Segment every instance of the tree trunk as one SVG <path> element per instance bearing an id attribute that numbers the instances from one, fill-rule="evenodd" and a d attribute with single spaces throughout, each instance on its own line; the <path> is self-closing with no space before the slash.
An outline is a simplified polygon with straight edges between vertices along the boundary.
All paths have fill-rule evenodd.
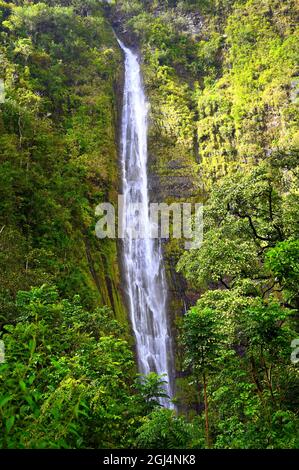
<path id="1" fill-rule="evenodd" d="M 209 449 L 211 447 L 209 431 L 209 425 L 208 406 L 207 389 L 207 385 L 206 376 L 207 375 L 203 374 L 204 396 L 205 416 L 205 426 L 206 444 Z"/>

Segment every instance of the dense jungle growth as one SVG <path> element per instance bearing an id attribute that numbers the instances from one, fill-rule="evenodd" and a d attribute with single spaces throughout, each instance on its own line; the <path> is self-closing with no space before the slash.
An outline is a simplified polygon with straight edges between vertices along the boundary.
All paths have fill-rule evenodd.
<path id="1" fill-rule="evenodd" d="M 5 96 L 0 99 L 0 341 L 0 448 L 207 448 L 259 449 L 299 448 L 299 350 L 290 345 L 299 335 L 299 152 L 298 113 L 299 79 L 298 3 L 294 0 L 119 0 L 108 2 L 96 0 L 0 1 L 0 78 L 4 82 Z M 113 30 L 141 53 L 144 81 L 149 103 L 149 170 L 151 200 L 171 203 L 185 201 L 204 203 L 204 239 L 200 249 L 185 251 L 183 242 L 173 239 L 163 243 L 170 295 L 169 309 L 176 346 L 176 410 L 161 408 L 157 398 L 163 394 L 163 379 L 153 373 L 143 379 L 139 376 L 134 355 L 134 343 L 123 292 L 118 242 L 95 237 L 95 209 L 99 202 L 116 201 L 120 189 L 118 153 L 120 111 L 123 82 L 123 60 Z"/>

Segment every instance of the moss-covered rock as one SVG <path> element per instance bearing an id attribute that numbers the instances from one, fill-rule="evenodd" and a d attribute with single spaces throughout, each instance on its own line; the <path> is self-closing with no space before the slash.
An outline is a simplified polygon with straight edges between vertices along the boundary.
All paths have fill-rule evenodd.
<path id="1" fill-rule="evenodd" d="M 18 2 L 18 6 L 0 1 L 1 66 L 0 73 L 5 82 L 6 100 L 1 106 L 0 125 L 1 204 L 0 237 L 1 250 L 0 265 L 2 298 L 13 297 L 17 291 L 46 283 L 56 284 L 64 297 L 79 294 L 84 305 L 90 309 L 98 305 L 111 306 L 117 319 L 128 325 L 126 311 L 123 303 L 116 241 L 102 241 L 95 237 L 95 208 L 100 202 L 109 201 L 116 204 L 119 184 L 117 121 L 119 108 L 117 102 L 122 84 L 122 59 L 115 36 L 99 2 L 87 2 L 84 6 L 68 2 Z M 3 310 L 3 321 L 8 320 L 9 310 Z M 14 262 L 8 261 L 6 253 L 14 254 Z"/>

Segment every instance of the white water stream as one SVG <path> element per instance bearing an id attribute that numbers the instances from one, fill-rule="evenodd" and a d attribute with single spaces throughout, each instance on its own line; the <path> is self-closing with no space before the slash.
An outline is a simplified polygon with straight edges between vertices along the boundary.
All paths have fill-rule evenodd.
<path id="1" fill-rule="evenodd" d="M 125 59 L 125 77 L 121 134 L 121 154 L 124 206 L 122 218 L 123 234 L 123 260 L 125 279 L 132 325 L 135 337 L 139 372 L 143 374 L 154 372 L 160 375 L 165 374 L 166 385 L 165 390 L 169 397 L 173 398 L 172 381 L 173 359 L 170 334 L 167 319 L 167 287 L 160 240 L 150 239 L 149 201 L 147 169 L 147 111 L 148 107 L 142 82 L 140 66 L 137 55 L 119 41 L 120 46 L 124 53 Z M 166 407 L 173 407 L 169 400 L 162 398 L 161 403 Z M 145 236 L 137 238 L 133 234 L 134 227 Z"/>

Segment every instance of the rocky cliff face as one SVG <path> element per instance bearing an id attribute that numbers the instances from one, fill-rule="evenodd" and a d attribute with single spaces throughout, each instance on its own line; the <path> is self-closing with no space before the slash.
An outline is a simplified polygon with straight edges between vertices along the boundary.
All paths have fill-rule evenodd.
<path id="1" fill-rule="evenodd" d="M 296 130 L 297 80 L 295 51 L 296 35 L 296 3 L 291 0 L 287 6 L 275 0 L 261 2 L 257 0 L 243 1 L 220 1 L 208 0 L 204 2 L 184 1 L 156 1 L 152 2 L 119 0 L 110 12 L 111 21 L 128 44 L 140 50 L 144 80 L 149 103 L 149 163 L 150 197 L 152 202 L 205 202 L 215 182 L 225 175 L 233 175 L 240 167 L 245 174 L 278 149 L 283 150 L 297 146 L 298 134 Z M 184 250 L 183 241 L 169 240 L 164 243 L 165 262 L 170 292 L 169 310 L 174 326 L 179 322 L 183 310 L 194 304 L 201 294 L 199 289 L 193 290 L 176 271 L 176 265 Z M 176 358 L 180 361 L 179 350 Z M 180 388 L 184 387 L 181 379 Z M 211 284 L 212 289 L 218 287 Z"/>
<path id="2" fill-rule="evenodd" d="M 141 35 L 131 26 L 130 21 L 134 12 L 125 9 L 119 4 L 112 9 L 108 7 L 106 11 L 110 22 L 125 43 L 139 51 L 142 64 L 143 76 L 149 105 L 148 166 L 150 198 L 151 202 L 164 202 L 168 204 L 175 202 L 193 202 L 201 200 L 203 196 L 203 188 L 198 175 L 198 150 L 197 145 L 194 106 L 192 102 L 192 94 L 186 83 L 186 77 L 180 77 L 180 71 L 184 76 L 184 70 L 174 70 L 169 73 L 160 66 L 159 59 L 152 61 L 152 50 L 145 41 L 145 36 Z M 176 272 L 176 265 L 183 246 L 183 240 L 164 240 L 165 263 L 168 278 L 169 292 L 169 308 L 174 324 L 176 317 L 181 315 L 191 301 L 187 292 L 187 284 L 181 275 Z M 202 20 L 199 13 L 190 13 L 180 11 L 181 15 L 177 30 L 189 37 L 196 38 L 200 29 Z M 153 12 L 153 17 L 164 22 L 165 8 L 156 7 Z M 172 22 L 176 15 L 175 11 L 169 11 Z"/>
<path id="3" fill-rule="evenodd" d="M 11 314 L 6 299 L 12 300 L 18 291 L 42 284 L 56 284 L 62 296 L 69 297 L 79 294 L 84 305 L 90 309 L 100 305 L 111 306 L 117 318 L 127 325 L 127 317 L 122 298 L 116 242 L 96 239 L 94 229 L 96 223 L 95 208 L 100 202 L 109 201 L 116 203 L 118 191 L 117 98 L 121 93 L 122 59 L 111 25 L 105 20 L 102 8 L 98 2 L 82 6 L 61 5 L 57 2 L 20 2 L 16 5 L 0 2 L 1 63 L 0 74 L 5 83 L 6 99 L 1 103 L 0 126 L 1 203 L 0 218 L 0 302 L 3 306 L 3 316 L 6 321 Z"/>
<path id="4" fill-rule="evenodd" d="M 294 1 L 290 1 L 288 6 L 274 0 L 266 2 L 250 1 L 220 1 L 208 0 L 204 2 L 184 1 L 162 1 L 148 2 L 119 0 L 112 10 L 113 21 L 130 45 L 137 45 L 141 51 L 145 84 L 150 105 L 149 150 L 149 165 L 151 200 L 156 202 L 195 201 L 204 201 L 216 180 L 227 174 L 233 174 L 240 166 L 245 173 L 277 149 L 295 148 L 298 142 L 296 110 L 297 100 L 297 79 L 295 49 L 297 8 Z M 167 258 L 169 252 L 174 260 L 179 257 L 180 247 L 175 243 L 167 243 L 165 247 Z"/>

